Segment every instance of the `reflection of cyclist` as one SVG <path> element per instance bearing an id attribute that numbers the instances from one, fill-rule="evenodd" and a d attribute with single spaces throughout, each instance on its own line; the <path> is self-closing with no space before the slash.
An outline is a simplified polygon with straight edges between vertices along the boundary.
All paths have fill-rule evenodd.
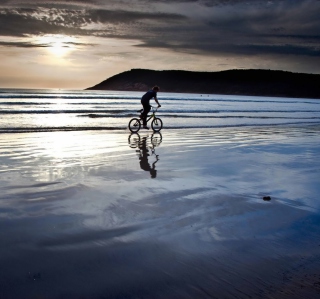
<path id="1" fill-rule="evenodd" d="M 143 137 L 141 142 L 139 143 L 140 153 L 140 158 L 139 156 L 140 161 L 140 165 L 141 169 L 145 170 L 150 172 L 151 178 L 156 178 L 157 172 L 156 168 L 155 170 L 155 165 L 158 160 L 158 155 L 156 155 L 156 161 L 152 164 L 152 168 L 150 165 L 148 161 L 149 151 L 147 147 L 147 137 Z"/>
<path id="2" fill-rule="evenodd" d="M 143 95 L 141 99 L 141 103 L 143 106 L 143 112 L 141 113 L 141 117 L 143 121 L 143 128 L 148 129 L 149 129 L 147 126 L 147 116 L 150 111 L 151 107 L 149 102 L 153 97 L 159 108 L 161 106 L 158 101 L 157 96 L 157 92 L 161 89 L 157 86 L 154 86 L 153 88 Z"/>

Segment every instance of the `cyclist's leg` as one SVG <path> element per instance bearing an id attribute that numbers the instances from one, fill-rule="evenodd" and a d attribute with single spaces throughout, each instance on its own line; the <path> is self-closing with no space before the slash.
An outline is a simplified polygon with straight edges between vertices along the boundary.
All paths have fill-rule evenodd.
<path id="1" fill-rule="evenodd" d="M 145 104 L 144 106 L 143 104 L 143 109 L 144 109 L 141 115 L 142 117 L 143 122 L 143 126 L 146 126 L 147 124 L 147 116 L 151 109 L 151 106 L 149 104 Z"/>

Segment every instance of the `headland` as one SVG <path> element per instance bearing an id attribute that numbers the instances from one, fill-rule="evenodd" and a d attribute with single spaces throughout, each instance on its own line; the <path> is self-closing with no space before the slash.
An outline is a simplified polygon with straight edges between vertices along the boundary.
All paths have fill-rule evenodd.
<path id="1" fill-rule="evenodd" d="M 145 91 L 155 85 L 159 85 L 162 92 L 187 93 L 214 94 L 242 95 L 261 96 L 288 97 L 299 98 L 320 98 L 320 74 L 314 74 L 295 73 L 283 71 L 251 69 L 245 70 L 231 70 L 216 72 L 199 72 L 176 70 L 162 70 L 162 71 L 143 69 L 131 69 L 131 70 L 118 74 L 107 79 L 94 86 L 87 88 L 87 90 L 107 90 L 130 91 Z"/>

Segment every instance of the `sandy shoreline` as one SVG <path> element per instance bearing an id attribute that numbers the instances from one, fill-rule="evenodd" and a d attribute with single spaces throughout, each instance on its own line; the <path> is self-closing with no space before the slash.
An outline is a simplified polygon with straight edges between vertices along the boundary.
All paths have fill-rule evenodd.
<path id="1" fill-rule="evenodd" d="M 0 215 L 1 246 L 0 251 L 0 298 L 249 298 L 317 298 L 320 292 L 319 241 L 320 202 L 319 198 L 320 144 L 320 126 L 286 127 L 163 130 L 162 135 L 145 132 L 133 136 L 126 131 L 98 132 L 49 132 L 18 134 L 2 134 L 1 144 Z M 271 196 L 271 201 L 263 200 L 263 196 Z"/>

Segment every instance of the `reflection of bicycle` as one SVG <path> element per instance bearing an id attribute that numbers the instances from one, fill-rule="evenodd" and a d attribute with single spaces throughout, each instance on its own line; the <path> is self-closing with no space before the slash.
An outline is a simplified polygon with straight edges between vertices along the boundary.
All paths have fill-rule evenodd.
<path id="1" fill-rule="evenodd" d="M 131 133 L 128 138 L 128 144 L 129 144 L 131 148 L 135 148 L 139 147 L 140 140 L 140 136 L 139 133 L 138 133 L 134 132 L 136 133 Z M 162 140 L 162 136 L 160 132 L 155 132 L 151 135 L 150 140 L 152 145 L 151 149 L 153 149 L 161 144 Z"/>
<path id="2" fill-rule="evenodd" d="M 153 179 L 157 177 L 156 163 L 159 161 L 159 155 L 156 154 L 155 149 L 157 147 L 161 144 L 162 140 L 162 136 L 160 132 L 155 132 L 150 136 L 145 136 L 140 138 L 139 133 L 131 133 L 128 138 L 128 143 L 131 148 L 136 148 L 136 154 L 138 154 L 140 167 L 142 170 L 150 172 L 150 175 Z M 150 166 L 150 157 L 154 155 L 153 162 Z M 148 145 L 148 141 L 151 141 L 151 145 Z"/>
<path id="3" fill-rule="evenodd" d="M 151 138 L 151 143 L 153 147 L 154 148 L 158 146 L 159 146 L 162 141 L 162 136 L 160 132 L 156 132 L 152 134 L 150 140 Z"/>
<path id="4" fill-rule="evenodd" d="M 140 135 L 137 133 L 131 133 L 128 138 L 128 144 L 129 144 L 131 148 L 137 148 L 139 146 L 140 140 Z"/>
<path id="5" fill-rule="evenodd" d="M 155 108 L 151 106 L 152 110 L 152 114 L 147 119 L 147 124 L 152 118 L 151 126 L 154 132 L 159 132 L 162 128 L 163 124 L 161 119 L 157 117 L 156 116 L 155 114 L 158 108 Z M 129 121 L 129 125 L 128 126 L 130 131 L 133 132 L 137 132 L 139 131 L 141 127 L 141 123 L 142 119 L 140 118 L 133 118 Z M 141 112 L 140 110 L 139 112 Z"/>

